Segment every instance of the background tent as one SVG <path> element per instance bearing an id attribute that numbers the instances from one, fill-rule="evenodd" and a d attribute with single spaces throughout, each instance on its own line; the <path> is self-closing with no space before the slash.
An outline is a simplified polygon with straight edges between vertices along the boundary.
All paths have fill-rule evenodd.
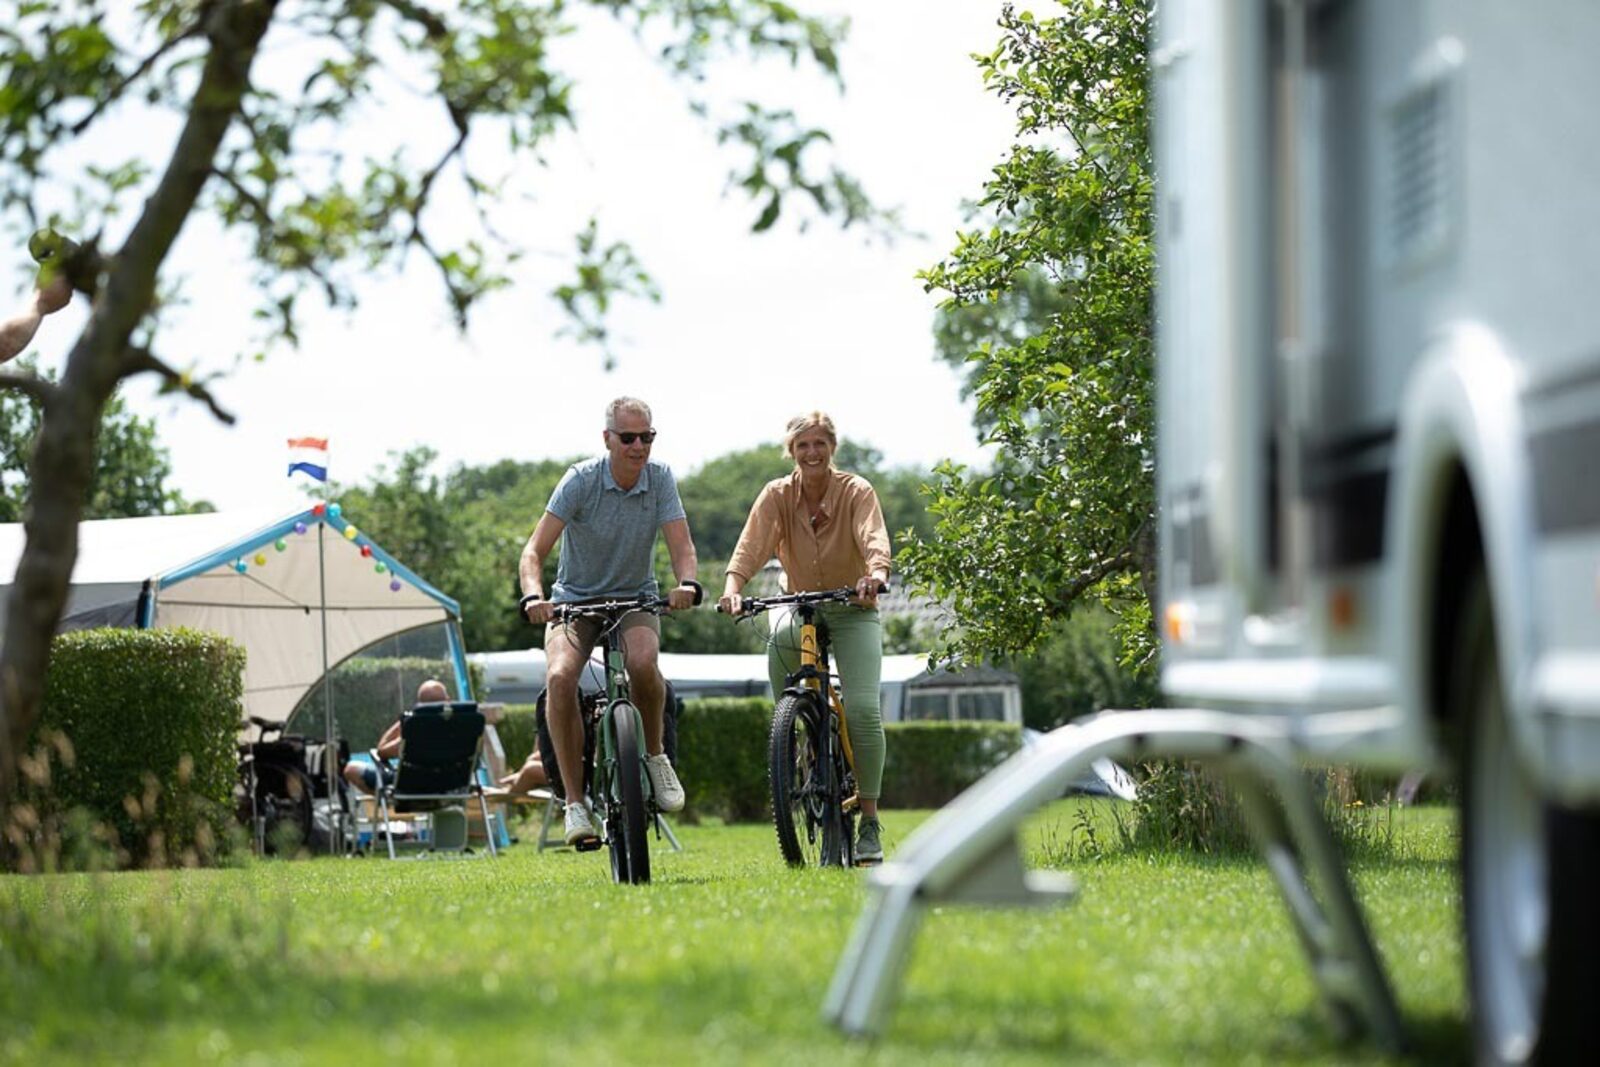
<path id="1" fill-rule="evenodd" d="M 245 713 L 282 723 L 330 668 L 384 638 L 430 626 L 442 626 L 460 700 L 473 698 L 459 631 L 460 607 L 363 535 L 320 506 L 282 518 L 223 513 L 89 521 L 79 525 L 80 546 L 61 630 L 98 626 L 189 627 L 229 636 L 246 648 Z M 25 538 L 21 524 L 0 524 L 0 575 L 11 581 Z M 327 637 L 326 662 L 323 645 L 324 617 Z"/>

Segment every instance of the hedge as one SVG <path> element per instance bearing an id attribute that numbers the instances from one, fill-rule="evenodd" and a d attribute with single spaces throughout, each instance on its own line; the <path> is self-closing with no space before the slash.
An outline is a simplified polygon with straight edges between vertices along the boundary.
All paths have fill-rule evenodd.
<path id="1" fill-rule="evenodd" d="M 898 808 L 929 808 L 944 805 L 1021 747 L 1021 730 L 1019 725 L 993 722 L 916 722 L 891 723 L 885 725 L 886 749 L 883 792 L 886 805 Z"/>
<path id="2" fill-rule="evenodd" d="M 714 815 L 729 821 L 764 821 L 770 817 L 770 796 L 767 778 L 768 745 L 772 704 L 766 698 L 711 698 L 686 701 L 679 723 L 678 769 L 687 793 L 686 818 Z M 1020 747 L 1021 729 L 1013 724 L 985 722 L 913 722 L 886 724 L 885 802 L 892 807 L 937 807 L 949 801 Z M 505 751 L 508 770 L 518 769 L 535 746 L 534 705 L 508 705 L 497 728 Z"/>
<path id="3" fill-rule="evenodd" d="M 424 657 L 355 657 L 332 670 L 334 712 L 339 736 L 347 740 L 353 752 L 373 748 L 382 734 L 414 702 L 419 684 L 431 678 L 441 680 L 455 697 L 454 665 L 449 660 Z M 325 737 L 323 688 L 319 683 L 306 694 L 288 720 L 290 731 L 313 738 Z M 468 665 L 476 692 L 482 690 L 481 667 Z"/>
<path id="4" fill-rule="evenodd" d="M 716 698 L 687 701 L 678 723 L 678 768 L 685 781 L 690 783 L 685 818 L 713 815 L 732 821 L 758 821 L 766 818 L 767 788 L 765 776 L 767 735 L 771 706 L 765 699 Z M 518 769 L 536 745 L 535 704 L 507 705 L 496 728 L 504 749 L 508 772 Z"/>
<path id="5" fill-rule="evenodd" d="M 680 773 L 694 814 L 717 814 L 731 821 L 761 821 L 770 817 L 770 795 L 767 777 L 768 745 L 772 704 L 764 698 L 716 698 L 688 701 L 680 725 Z M 1021 729 L 1013 724 L 982 722 L 916 722 L 886 724 L 885 803 L 893 807 L 938 807 L 951 799 L 1021 747 Z"/>
<path id="6" fill-rule="evenodd" d="M 729 821 L 762 821 L 768 817 L 767 751 L 772 705 L 766 698 L 725 697 L 687 700 L 679 723 L 678 768 L 687 796 L 687 817 L 715 815 Z"/>
<path id="7" fill-rule="evenodd" d="M 496 729 L 505 753 L 506 767 L 509 774 L 518 770 L 535 748 L 537 736 L 534 704 L 505 705 Z"/>
<path id="8" fill-rule="evenodd" d="M 42 819 L 37 834 L 27 843 L 14 838 L 8 860 L 25 867 L 31 862 L 60 862 L 59 849 L 84 843 L 44 839 L 70 823 L 75 808 L 114 831 L 118 862 L 149 865 L 210 860 L 224 851 L 233 821 L 232 798 L 237 775 L 237 735 L 242 715 L 244 649 L 227 638 L 186 629 L 95 629 L 69 633 L 55 638 L 40 717 L 27 751 L 51 751 L 47 773 L 45 760 L 29 759 L 30 778 L 19 799 Z M 46 860 L 37 853 L 53 847 L 58 853 Z"/>

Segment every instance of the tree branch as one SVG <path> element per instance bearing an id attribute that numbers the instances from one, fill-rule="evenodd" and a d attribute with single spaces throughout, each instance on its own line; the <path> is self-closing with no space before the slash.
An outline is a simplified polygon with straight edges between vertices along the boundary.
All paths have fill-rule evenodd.
<path id="1" fill-rule="evenodd" d="M 196 21 L 181 33 L 164 42 L 141 62 L 131 73 L 119 80 L 113 89 L 97 102 L 86 116 L 69 128 L 70 135 L 79 136 L 114 104 L 120 101 L 127 89 L 151 70 L 160 59 L 178 45 L 199 35 L 201 28 L 200 22 Z"/>
<path id="2" fill-rule="evenodd" d="M 419 183 L 418 192 L 411 210 L 412 218 L 412 229 L 409 240 L 419 243 L 421 239 L 421 214 L 427 205 L 432 185 L 449 161 L 461 153 L 470 133 L 470 129 L 466 113 L 452 103 L 447 102 L 447 107 L 458 132 L 457 138 L 430 170 L 425 173 Z"/>
<path id="3" fill-rule="evenodd" d="M 1053 598 L 1055 605 L 1062 608 L 1070 606 L 1088 589 L 1114 574 L 1121 573 L 1135 567 L 1139 561 L 1135 547 L 1131 546 L 1114 556 L 1102 560 L 1083 570 L 1074 578 L 1057 590 Z"/>
<path id="4" fill-rule="evenodd" d="M 229 186 L 251 210 L 258 227 L 270 231 L 273 225 L 272 216 L 269 207 L 242 184 L 232 172 L 223 168 L 213 167 L 212 174 Z M 307 258 L 296 261 L 296 265 L 315 277 L 322 286 L 330 306 L 338 306 L 339 292 L 335 281 L 314 260 Z"/>
<path id="5" fill-rule="evenodd" d="M 43 409 L 50 407 L 55 401 L 59 391 L 55 384 L 37 375 L 0 372 L 0 389 L 23 393 L 37 401 Z"/>
<path id="6" fill-rule="evenodd" d="M 186 374 L 178 371 L 145 349 L 130 346 L 124 355 L 125 377 L 146 372 L 154 373 L 165 380 L 172 389 L 183 392 L 207 405 L 214 417 L 225 424 L 231 425 L 236 422 L 235 416 L 221 407 L 215 398 L 203 384 L 195 381 Z"/>
<path id="7" fill-rule="evenodd" d="M 429 41 L 439 41 L 448 35 L 448 27 L 442 18 L 411 0 L 384 0 L 385 4 L 406 20 L 421 25 Z"/>

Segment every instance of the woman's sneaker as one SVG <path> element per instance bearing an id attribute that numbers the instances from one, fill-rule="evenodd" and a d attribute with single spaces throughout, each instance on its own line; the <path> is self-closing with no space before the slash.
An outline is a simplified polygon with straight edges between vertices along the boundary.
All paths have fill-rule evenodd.
<path id="1" fill-rule="evenodd" d="M 566 844 L 582 850 L 588 844 L 599 840 L 586 807 L 582 802 L 575 801 L 566 803 L 564 821 L 564 837 Z"/>
<path id="2" fill-rule="evenodd" d="M 684 807 L 686 797 L 684 790 L 666 753 L 655 755 L 647 755 L 644 760 L 646 771 L 650 779 L 657 806 L 662 812 L 677 812 Z"/>
<path id="3" fill-rule="evenodd" d="M 881 840 L 881 824 L 877 818 L 863 817 L 860 822 L 855 848 L 855 861 L 858 866 L 873 866 L 883 863 L 883 850 Z"/>

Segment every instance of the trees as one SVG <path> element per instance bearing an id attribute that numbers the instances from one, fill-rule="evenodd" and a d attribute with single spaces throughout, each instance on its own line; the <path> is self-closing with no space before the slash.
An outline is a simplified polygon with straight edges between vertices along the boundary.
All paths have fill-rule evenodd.
<path id="1" fill-rule="evenodd" d="M 944 337 L 971 337 L 969 388 L 978 401 L 978 424 L 999 450 L 992 472 L 941 465 L 931 505 L 936 534 L 908 544 L 900 559 L 917 587 L 952 605 L 964 626 L 954 653 L 976 659 L 1029 652 L 1079 603 L 1098 600 L 1118 615 L 1125 659 L 1148 665 L 1155 649 L 1150 607 L 1155 592 L 1152 365 L 1152 198 L 1145 59 L 1150 17 L 1145 0 L 1066 0 L 1062 16 L 1043 20 L 1005 5 L 999 47 L 979 61 L 987 85 L 1017 111 L 1019 140 L 986 184 L 977 208 L 992 224 L 962 233 L 949 257 L 922 273 L 927 288 L 946 292 Z"/>
<path id="2" fill-rule="evenodd" d="M 518 618 L 512 593 L 521 550 L 552 490 L 570 464 L 567 460 L 527 463 L 505 460 L 483 467 L 458 466 L 442 476 L 433 470 L 438 454 L 424 446 L 393 454 L 390 468 L 381 470 L 367 486 L 330 488 L 329 498 L 339 500 L 346 513 L 390 552 L 463 606 L 463 641 L 473 650 L 497 650 L 531 646 L 535 633 Z"/>
<path id="3" fill-rule="evenodd" d="M 87 519 L 151 516 L 209 509 L 209 504 L 188 502 L 179 492 L 166 486 L 171 473 L 167 450 L 158 443 L 154 423 L 128 411 L 120 397 L 113 396 L 102 418 L 95 470 L 82 516 Z M 26 476 L 28 459 L 39 424 L 39 408 L 33 398 L 18 393 L 0 391 L 0 522 L 20 522 L 30 493 Z M 34 372 L 31 361 L 24 360 L 21 367 Z"/>
<path id="4" fill-rule="evenodd" d="M 347 515 L 388 550 L 463 606 L 463 639 L 472 650 L 498 650 L 533 646 L 538 635 L 516 613 L 513 591 L 521 551 L 554 488 L 573 460 L 526 462 L 506 460 L 483 466 L 459 465 L 440 475 L 435 451 L 423 446 L 393 454 L 389 465 L 363 486 L 329 486 L 328 499 L 338 499 Z M 722 589 L 724 560 L 732 551 L 754 498 L 764 482 L 793 468 L 774 443 L 719 456 L 679 480 L 680 491 L 702 561 L 700 578 L 712 602 Z M 919 493 L 925 474 L 912 469 L 881 470 L 882 456 L 874 448 L 843 441 L 838 455 L 877 486 L 891 530 L 931 527 Z M 758 630 L 702 610 L 668 617 L 662 625 L 667 647 L 674 651 L 711 653 L 758 652 L 764 647 Z M 657 542 L 656 572 L 665 587 L 673 576 L 663 543 Z M 547 563 L 546 589 L 553 580 L 557 551 Z"/>
<path id="5" fill-rule="evenodd" d="M 629 22 L 665 64 L 696 86 L 713 56 L 730 52 L 801 60 L 836 78 L 839 26 L 804 16 L 777 0 L 590 0 L 468 0 L 436 7 L 428 0 L 148 0 L 109 7 L 100 0 L 8 0 L 0 11 L 0 208 L 12 228 L 68 213 L 60 222 L 85 238 L 60 267 L 93 306 L 58 383 L 8 371 L 0 386 L 35 397 L 44 410 L 30 469 L 31 503 L 0 662 L 0 797 L 37 713 L 53 630 L 61 612 L 77 548 L 76 529 L 95 466 L 95 430 L 120 381 L 147 372 L 230 418 L 206 382 L 158 354 L 159 310 L 173 283 L 161 271 L 178 234 L 197 207 L 247 239 L 266 343 L 295 340 L 297 301 L 309 291 L 340 307 L 355 303 L 355 278 L 415 251 L 435 267 L 457 320 L 464 323 L 476 300 L 507 282 L 486 215 L 501 183 L 468 153 L 469 140 L 494 133 L 527 158 L 573 121 L 574 76 L 558 68 L 548 48 L 582 10 Z M 770 227 L 791 193 L 849 223 L 871 216 L 871 207 L 847 175 L 811 166 L 821 136 L 786 112 L 751 103 L 736 108 L 719 132 L 750 157 L 739 185 L 762 205 L 755 229 Z M 585 225 L 577 235 L 575 280 L 554 291 L 581 336 L 603 343 L 605 308 L 618 293 L 651 293 L 649 280 L 626 246 Z M 175 116 L 178 132 L 169 158 L 157 165 L 141 155 L 77 170 L 69 148 L 146 109 Z M 384 122 L 390 142 L 362 154 L 353 126 L 376 138 L 373 101 L 392 96 L 414 106 L 403 122 Z M 430 210 L 449 186 L 456 200 L 478 208 L 480 225 L 462 234 L 459 217 Z"/>
<path id="6" fill-rule="evenodd" d="M 775 442 L 741 450 L 712 459 L 693 472 L 680 478 L 680 491 L 700 556 L 706 560 L 725 560 L 731 556 L 757 494 L 768 481 L 792 473 L 795 464 L 783 452 L 781 445 Z M 921 490 L 928 472 L 912 468 L 885 468 L 883 453 L 870 445 L 842 438 L 834 459 L 837 468 L 866 477 L 877 491 L 892 538 L 911 528 L 926 537 L 933 531 Z"/>

